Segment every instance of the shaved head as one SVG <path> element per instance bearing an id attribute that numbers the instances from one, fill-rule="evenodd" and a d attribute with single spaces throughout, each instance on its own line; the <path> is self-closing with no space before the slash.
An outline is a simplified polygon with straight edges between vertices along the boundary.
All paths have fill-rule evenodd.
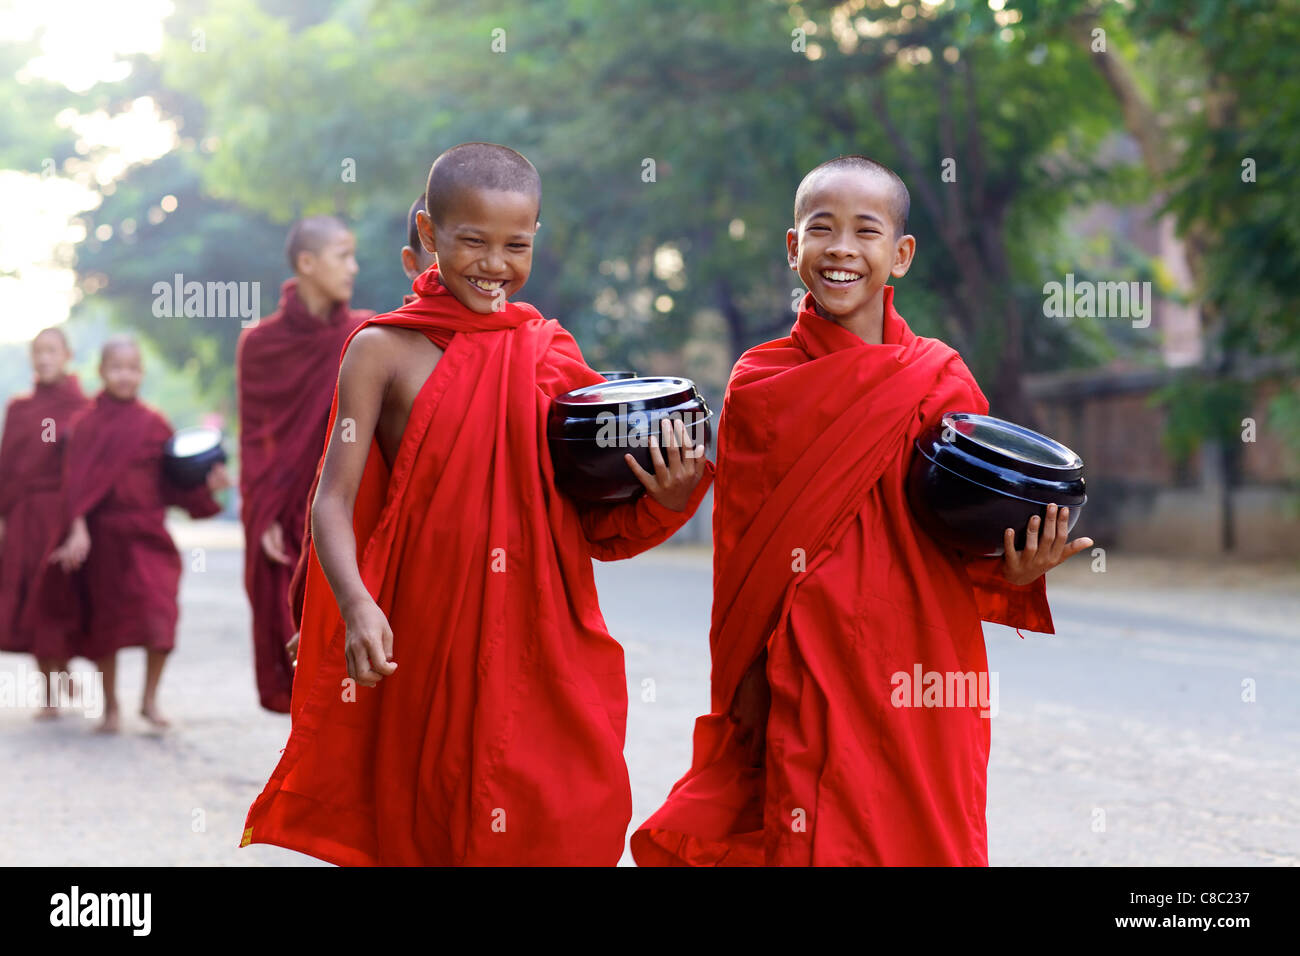
<path id="1" fill-rule="evenodd" d="M 807 206 L 810 195 L 821 179 L 830 174 L 844 172 L 879 177 L 888 187 L 892 194 L 890 206 L 897 237 L 905 234 L 910 210 L 910 195 L 904 182 L 893 170 L 881 163 L 862 155 L 847 155 L 831 160 L 816 167 L 803 178 L 796 192 L 794 207 L 794 217 L 796 227 L 809 212 Z"/>
<path id="2" fill-rule="evenodd" d="M 535 199 L 540 217 L 541 181 L 534 165 L 516 151 L 497 144 L 474 142 L 452 147 L 437 157 L 430 170 L 425 198 L 427 212 L 434 223 L 440 224 L 460 193 L 466 190 L 496 190 L 520 193 Z"/>
<path id="3" fill-rule="evenodd" d="M 65 332 L 60 327 L 48 327 L 38 332 L 33 339 L 33 344 L 42 337 L 49 336 L 58 340 L 66 352 L 71 353 L 70 344 Z"/>
<path id="4" fill-rule="evenodd" d="M 138 343 L 131 335 L 117 335 L 109 338 L 103 345 L 101 352 L 101 365 L 106 362 L 115 351 L 131 351 L 139 353 L 140 349 Z"/>
<path id="5" fill-rule="evenodd" d="M 292 271 L 298 272 L 298 256 L 305 252 L 317 252 L 337 235 L 348 233 L 348 228 L 342 221 L 332 216 L 322 215 L 304 218 L 294 223 L 289 232 L 286 243 L 286 254 Z"/>

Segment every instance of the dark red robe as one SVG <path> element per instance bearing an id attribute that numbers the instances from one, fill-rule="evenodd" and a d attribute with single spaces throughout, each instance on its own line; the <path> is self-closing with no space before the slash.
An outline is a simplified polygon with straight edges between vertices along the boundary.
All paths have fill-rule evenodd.
<path id="1" fill-rule="evenodd" d="M 313 547 L 310 557 L 289 740 L 279 764 L 248 815 L 243 843 L 274 843 L 343 865 L 525 864 L 615 864 L 621 853 L 632 804 L 623 751 L 627 700 L 622 648 L 608 633 L 597 603 L 591 560 L 629 557 L 661 542 L 689 518 L 708 486 L 712 466 L 683 513 L 669 511 L 646 496 L 627 504 L 580 509 L 556 489 L 546 441 L 546 419 L 552 396 L 602 379 L 585 364 L 571 335 L 523 303 L 483 316 L 464 307 L 438 282 L 436 267 L 415 280 L 419 300 L 370 322 L 420 330 L 445 352 L 414 402 L 391 472 L 373 441 L 353 513 L 361 577 L 392 625 L 397 670 L 376 688 L 348 687 L 343 649 L 346 631 Z"/>
<path id="2" fill-rule="evenodd" d="M 325 440 L 330 406 L 344 343 L 370 311 L 355 311 L 340 303 L 325 322 L 309 313 L 297 293 L 297 279 L 283 283 L 278 311 L 242 333 L 237 349 L 237 382 L 241 437 L 240 485 L 246 544 L 245 585 L 252 608 L 255 670 L 261 706 L 274 711 L 288 713 L 294 673 L 284 647 L 297 629 L 288 607 L 289 584 L 298 561 L 312 482 Z M 262 552 L 261 537 L 274 521 L 282 526 L 289 565 L 275 563 Z"/>
<path id="3" fill-rule="evenodd" d="M 39 599 L 42 615 L 65 617 L 55 603 L 69 576 L 80 595 L 78 636 L 67 650 L 92 660 L 104 659 L 123 647 L 141 646 L 153 651 L 170 651 L 174 648 L 182 561 L 164 524 L 167 506 L 183 507 L 194 518 L 210 517 L 220 512 L 220 506 L 204 484 L 192 489 L 181 489 L 165 478 L 162 468 L 163 447 L 175 430 L 159 412 L 139 400 L 122 401 L 102 392 L 74 427 L 65 455 L 63 487 L 64 521 L 60 543 L 74 518 L 85 517 L 91 540 L 90 554 L 81 568 L 69 575 L 56 565 L 49 565 L 44 572 Z"/>
<path id="4" fill-rule="evenodd" d="M 323 455 L 317 466 L 314 478 L 308 493 L 302 536 L 300 542 L 297 562 L 289 586 L 288 602 L 295 631 L 301 626 L 307 574 L 311 544 L 311 508 L 320 478 L 324 460 Z M 408 294 L 403 297 L 403 306 L 409 305 L 419 298 L 413 294 Z"/>
<path id="5" fill-rule="evenodd" d="M 893 288 L 885 287 L 883 343 L 875 346 L 813 312 L 807 296 L 790 336 L 749 350 L 733 370 L 720 422 L 714 520 L 714 597 L 712 627 L 712 712 L 696 720 L 693 764 L 662 806 L 632 837 L 632 853 L 640 865 L 987 865 L 985 792 L 992 705 L 981 619 L 1054 634 L 1043 578 L 1022 588 L 1009 585 L 997 571 L 1002 559 L 966 557 L 937 543 L 916 525 L 905 496 L 905 479 L 915 437 L 946 411 L 988 412 L 987 401 L 958 354 L 940 341 L 915 336 L 893 308 Z M 742 677 L 766 648 L 771 698 L 762 766 L 750 765 L 729 714 Z M 932 673 L 954 686 L 951 696 L 924 697 Z"/>
<path id="6" fill-rule="evenodd" d="M 0 551 L 0 650 L 33 652 L 38 658 L 56 657 L 71 635 L 58 633 L 59 623 L 34 612 L 27 627 L 22 626 L 24 613 L 43 567 L 42 561 L 64 528 L 60 488 L 64 451 L 76 419 L 92 404 L 83 392 L 75 375 L 66 375 L 57 384 L 36 384 L 32 394 L 13 399 L 8 405 L 0 451 L 0 515 L 7 525 Z M 75 592 L 69 586 L 61 599 L 65 606 L 75 600 Z"/>

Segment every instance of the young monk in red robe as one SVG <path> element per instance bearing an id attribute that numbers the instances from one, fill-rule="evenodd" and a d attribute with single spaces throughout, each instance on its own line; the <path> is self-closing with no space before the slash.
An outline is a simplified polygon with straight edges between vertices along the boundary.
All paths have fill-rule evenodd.
<path id="1" fill-rule="evenodd" d="M 557 491 L 544 429 L 552 397 L 603 379 L 585 364 L 572 336 L 530 306 L 512 301 L 530 275 L 541 185 L 534 167 L 513 150 L 490 144 L 464 144 L 441 155 L 431 169 L 419 235 L 438 263 L 415 280 L 413 303 L 369 321 L 353 336 L 343 358 L 328 448 L 313 511 L 314 531 L 293 701 L 293 729 L 280 763 L 248 815 L 244 841 L 278 844 L 340 864 L 616 864 L 632 808 L 623 751 L 627 696 L 622 651 L 606 630 L 596 599 L 590 560 L 629 557 L 664 540 L 690 516 L 706 489 L 712 468 L 680 429 L 665 428 L 653 475 L 634 467 L 648 494 L 631 503 L 583 508 Z"/>
<path id="2" fill-rule="evenodd" d="M 65 453 L 63 491 L 66 538 L 50 555 L 40 598 L 47 611 L 63 585 L 59 578 L 71 574 L 82 596 L 81 637 L 74 651 L 96 662 L 103 675 L 105 709 L 102 730 L 114 733 L 121 725 L 115 691 L 116 653 L 124 647 L 146 647 L 146 677 L 141 714 L 156 727 L 168 726 L 157 704 L 157 692 L 167 657 L 174 647 L 182 561 L 164 523 L 167 505 L 182 507 L 196 518 L 215 516 L 221 509 L 212 494 L 232 485 L 223 465 L 212 469 L 205 484 L 183 490 L 165 478 L 162 468 L 163 447 L 174 430 L 163 415 L 137 398 L 144 373 L 140 349 L 130 338 L 115 338 L 103 347 L 100 371 L 105 387 L 76 425 Z"/>
<path id="3" fill-rule="evenodd" d="M 888 278 L 908 272 L 916 242 L 906 231 L 907 189 L 892 171 L 864 157 L 844 157 L 813 170 L 798 187 L 788 260 L 808 289 L 790 336 L 750 349 L 733 369 L 719 426 L 717 490 L 715 494 L 711 712 L 696 721 L 693 764 L 661 808 L 632 836 L 631 849 L 639 865 L 987 865 L 985 791 L 991 711 L 981 619 L 1054 634 L 1042 573 L 1093 542 L 1085 537 L 1067 545 L 1067 513 L 1050 507 L 1042 530 L 1031 518 L 1025 549 L 1016 552 L 1012 528 L 1005 531 L 1006 558 L 977 558 L 953 552 L 918 529 L 905 497 L 905 479 L 915 437 L 946 411 L 988 412 L 988 403 L 958 353 L 938 340 L 915 336 L 896 310 Z M 971 675 L 950 700 L 930 698 L 924 707 L 899 690 L 919 669 L 922 675 Z"/>
<path id="4" fill-rule="evenodd" d="M 237 349 L 236 368 L 241 437 L 240 483 L 245 534 L 245 585 L 252 609 L 255 672 L 261 706 L 271 711 L 288 713 L 294 673 L 286 645 L 297 630 L 288 607 L 289 585 L 299 558 L 309 493 L 325 439 L 330 403 L 343 345 L 362 320 L 374 313 L 351 310 L 348 306 L 357 269 L 354 236 L 334 217 L 312 217 L 296 223 L 289 233 L 287 255 L 295 276 L 283 283 L 278 311 L 242 333 Z"/>
<path id="5" fill-rule="evenodd" d="M 408 210 L 408 242 L 402 249 L 400 255 L 403 270 L 409 280 L 414 281 L 416 277 L 435 264 L 435 257 L 424 248 L 419 237 L 417 218 L 418 214 L 425 211 L 424 196 L 420 194 Z M 311 533 L 310 521 L 305 521 L 298 562 L 289 588 L 289 601 L 292 620 L 296 630 L 301 624 Z M 287 649 L 291 662 L 295 660 L 299 636 L 296 632 L 287 645 Z M 314 499 L 320 475 L 320 465 L 308 496 L 308 503 Z M 403 305 L 409 304 L 419 298 L 413 294 L 406 294 Z"/>
<path id="6" fill-rule="evenodd" d="M 57 675 L 67 673 L 71 633 L 37 610 L 25 621 L 23 617 L 44 567 L 43 561 L 56 537 L 63 532 L 62 498 L 60 492 L 63 453 L 75 421 L 90 405 L 75 375 L 66 370 L 72 354 L 62 329 L 46 328 L 31 343 L 31 358 L 36 380 L 32 394 L 12 399 L 7 409 L 0 451 L 0 650 L 33 653 L 42 674 Z M 46 703 L 37 716 L 50 717 L 59 714 L 54 692 L 56 677 L 50 676 Z M 77 598 L 72 588 L 65 588 L 59 604 L 70 607 Z"/>

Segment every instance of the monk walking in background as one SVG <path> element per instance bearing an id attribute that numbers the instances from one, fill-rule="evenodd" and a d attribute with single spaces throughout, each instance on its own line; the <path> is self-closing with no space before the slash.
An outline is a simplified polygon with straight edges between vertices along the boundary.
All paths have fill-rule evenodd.
<path id="1" fill-rule="evenodd" d="M 374 313 L 350 310 L 349 302 L 357 269 L 354 237 L 340 220 L 320 215 L 302 220 L 290 229 L 286 253 L 295 276 L 283 283 L 278 311 L 244 332 L 237 346 L 236 369 L 241 438 L 240 484 L 245 535 L 245 585 L 252 609 L 255 672 L 261 706 L 276 712 L 288 713 L 294 672 L 286 646 L 297 630 L 289 608 L 289 589 L 303 541 L 309 493 L 325 441 L 330 405 L 344 343 L 362 320 Z"/>
<path id="2" fill-rule="evenodd" d="M 232 485 L 223 465 L 213 468 L 204 485 L 182 490 L 165 477 L 162 467 L 163 449 L 174 430 L 163 415 L 137 398 L 144 373 L 140 349 L 131 338 L 115 338 L 104 345 L 100 368 L 104 388 L 74 428 L 65 453 L 63 491 L 66 538 L 50 555 L 39 598 L 47 615 L 70 579 L 81 595 L 80 634 L 74 652 L 95 661 L 103 675 L 105 709 L 102 730 L 112 733 L 120 728 L 120 714 L 115 693 L 116 655 L 122 647 L 145 647 L 147 658 L 141 713 L 156 728 L 169 724 L 158 707 L 157 694 L 166 659 L 175 645 L 182 560 L 165 526 L 166 507 L 175 504 L 196 518 L 213 516 L 222 510 L 212 494 Z"/>
<path id="3" fill-rule="evenodd" d="M 31 344 L 31 358 L 35 379 L 33 393 L 12 399 L 7 409 L 0 449 L 0 650 L 34 654 L 41 674 L 58 675 L 67 672 L 72 634 L 60 621 L 41 615 L 38 610 L 25 614 L 44 567 L 43 560 L 64 529 L 61 489 L 63 455 L 74 422 L 90 405 L 75 375 L 66 370 L 72 354 L 62 329 L 51 328 L 40 331 Z M 55 716 L 59 712 L 54 691 L 58 677 L 47 678 L 46 702 L 37 716 Z M 72 587 L 65 587 L 58 601 L 65 608 L 72 606 L 77 597 Z"/>
<path id="4" fill-rule="evenodd" d="M 652 449 L 654 475 L 633 467 L 648 492 L 636 502 L 582 507 L 556 490 L 544 425 L 554 396 L 604 379 L 586 365 L 571 335 L 529 306 L 512 300 L 529 277 L 542 189 L 536 169 L 523 156 L 502 146 L 474 142 L 453 148 L 434 161 L 419 222 L 420 239 L 438 263 L 414 279 L 414 301 L 364 324 L 344 351 L 321 479 L 313 507 L 313 531 L 289 740 L 274 774 L 249 812 L 243 842 L 279 844 L 342 865 L 613 864 L 620 858 L 632 807 L 623 750 L 627 700 L 622 648 L 608 633 L 597 603 L 591 561 L 630 557 L 665 540 L 692 515 L 713 470 L 677 422 Z"/>
<path id="5" fill-rule="evenodd" d="M 409 207 L 407 222 L 408 226 L 407 243 L 402 249 L 400 255 L 403 270 L 409 280 L 413 281 L 436 262 L 435 256 L 424 248 L 419 237 L 417 215 L 425 210 L 423 193 Z M 289 601 L 295 633 L 286 647 L 291 661 L 295 661 L 299 639 L 297 630 L 301 625 L 306 576 L 311 535 L 310 520 L 306 520 L 298 561 L 289 589 Z M 314 499 L 321 467 L 318 465 L 316 478 L 311 486 L 306 507 L 309 511 L 310 500 Z M 409 304 L 418 297 L 412 293 L 404 295 L 404 304 Z"/>
<path id="6" fill-rule="evenodd" d="M 632 836 L 631 849 L 639 865 L 987 865 L 986 780 L 990 740 L 987 660 L 980 620 L 1054 633 L 1043 574 L 1093 542 L 1085 537 L 1066 544 L 1068 513 L 1049 506 L 1044 522 L 1031 518 L 1024 550 L 1015 550 L 1013 529 L 1005 529 L 1005 557 L 973 557 L 944 547 L 917 528 L 904 487 L 915 437 L 948 411 L 987 413 L 989 404 L 957 352 L 938 340 L 916 336 L 897 312 L 889 279 L 909 271 L 916 240 L 906 233 L 909 193 L 894 171 L 865 157 L 841 157 L 810 172 L 797 189 L 787 259 L 808 290 L 790 335 L 746 351 L 732 371 L 719 427 L 714 523 L 711 712 L 696 721 L 693 764 L 660 809 Z M 917 672 L 974 680 L 969 696 L 917 706 L 898 689 Z"/>

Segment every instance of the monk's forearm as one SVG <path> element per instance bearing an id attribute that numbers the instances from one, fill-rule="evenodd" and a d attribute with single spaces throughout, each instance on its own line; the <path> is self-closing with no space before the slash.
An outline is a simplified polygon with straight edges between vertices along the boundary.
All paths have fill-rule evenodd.
<path id="1" fill-rule="evenodd" d="M 318 494 L 312 508 L 312 538 L 321 567 L 330 585 L 341 613 L 346 615 L 351 607 L 373 600 L 362 580 L 357 563 L 355 538 L 349 505 L 342 498 Z"/>

